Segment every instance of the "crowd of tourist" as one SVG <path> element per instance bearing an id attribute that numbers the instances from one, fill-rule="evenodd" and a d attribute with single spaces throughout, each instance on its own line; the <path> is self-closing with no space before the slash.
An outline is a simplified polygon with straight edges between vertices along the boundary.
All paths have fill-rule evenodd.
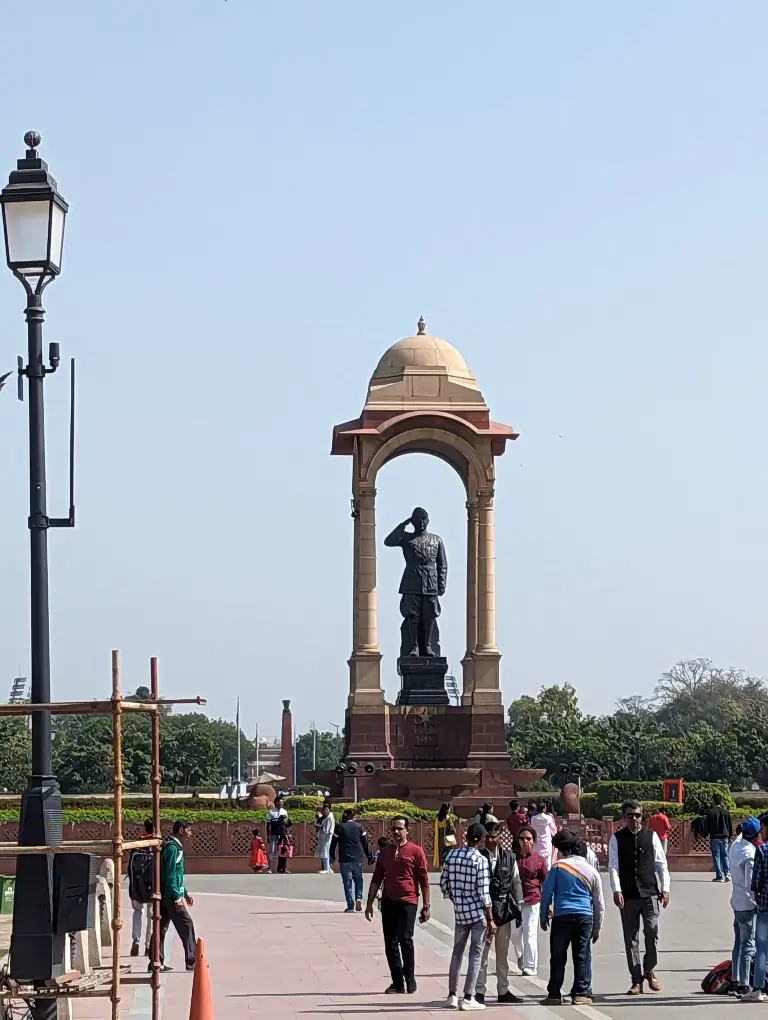
<path id="1" fill-rule="evenodd" d="M 574 976 L 568 997 L 575 1006 L 592 1002 L 592 947 L 600 939 L 605 907 L 597 857 L 591 847 L 569 828 L 558 828 L 550 801 L 514 801 L 505 822 L 498 821 L 491 803 L 483 803 L 458 846 L 456 819 L 447 803 L 441 807 L 434 824 L 433 866 L 441 867 L 440 890 L 455 908 L 454 943 L 448 977 L 448 1008 L 484 1010 L 490 957 L 493 951 L 499 1004 L 522 1001 L 510 990 L 510 952 L 522 976 L 537 976 L 540 932 L 548 932 L 550 964 L 545 1005 L 562 1005 L 567 957 L 570 948 Z M 416 990 L 413 937 L 417 915 L 423 923 L 430 918 L 430 894 L 427 859 L 423 849 L 410 839 L 408 820 L 400 815 L 391 820 L 390 833 L 371 848 L 365 829 L 349 807 L 337 823 L 328 799 L 316 813 L 317 849 L 321 873 L 332 873 L 331 861 L 338 860 L 348 913 L 363 911 L 363 865 L 376 862 L 365 909 L 369 921 L 378 903 L 391 979 L 387 994 L 413 994 Z M 671 822 L 662 808 L 655 808 L 646 819 L 640 802 L 630 799 L 621 806 L 622 824 L 610 838 L 607 849 L 608 884 L 620 918 L 630 982 L 628 996 L 661 991 L 657 974 L 660 912 L 670 904 L 670 875 L 667 859 Z M 719 985 L 748 1003 L 768 1001 L 765 989 L 768 970 L 768 815 L 747 818 L 734 830 L 729 812 L 717 793 L 699 828 L 709 839 L 715 883 L 730 883 L 734 941 L 730 967 L 723 966 Z M 287 861 L 291 824 L 280 796 L 267 816 L 267 844 L 255 829 L 250 861 L 253 871 L 270 870 L 275 859 Z M 181 895 L 166 906 L 165 931 L 171 922 L 189 944 Z M 144 896 L 134 898 L 134 946 L 139 947 Z M 468 965 L 461 990 L 458 979 L 466 953 Z"/>

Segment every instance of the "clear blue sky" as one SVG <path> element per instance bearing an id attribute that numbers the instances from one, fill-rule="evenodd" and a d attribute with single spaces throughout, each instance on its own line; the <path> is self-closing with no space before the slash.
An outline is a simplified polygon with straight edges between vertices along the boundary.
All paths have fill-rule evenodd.
<path id="1" fill-rule="evenodd" d="M 148 655 L 158 654 L 166 695 L 207 694 L 214 714 L 231 714 L 239 692 L 247 731 L 277 732 L 281 697 L 292 698 L 299 727 L 343 720 L 351 642 L 350 462 L 328 457 L 332 425 L 358 415 L 378 356 L 425 315 L 430 331 L 456 344 L 475 373 L 496 419 L 513 424 L 522 435 L 497 465 L 498 634 L 505 700 L 553 682 L 572 681 L 588 711 L 609 710 L 619 696 L 650 692 L 658 674 L 680 658 L 702 655 L 766 675 L 766 384 L 766 4 L 693 1 L 665 5 L 359 2 L 264 4 L 251 0 L 173 0 L 94 4 L 71 0 L 66 5 L 9 5 L 3 14 L 1 168 L 3 179 L 21 153 L 24 130 L 41 131 L 44 154 L 70 206 L 62 277 L 47 291 L 48 333 L 79 365 L 78 528 L 51 534 L 52 674 L 57 697 L 97 697 L 109 687 L 109 649 L 122 648 L 127 688 L 145 681 Z M 379 476 L 380 629 L 388 691 L 395 693 L 400 558 L 380 540 L 416 504 L 426 505 L 447 545 L 452 574 L 443 617 L 444 644 L 456 670 L 463 650 L 464 495 L 447 465 L 419 457 L 393 463 Z M 28 665 L 26 412 L 8 388 L 0 395 L 0 689 Z M 51 514 L 66 513 L 66 380 L 47 383 Z M 0 274 L 0 373 L 12 367 L 25 342 L 22 288 L 3 270 Z"/>

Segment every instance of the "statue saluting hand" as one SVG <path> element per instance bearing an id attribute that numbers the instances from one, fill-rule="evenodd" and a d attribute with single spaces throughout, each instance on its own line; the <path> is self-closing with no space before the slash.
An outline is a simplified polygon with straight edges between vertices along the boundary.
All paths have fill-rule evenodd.
<path id="1" fill-rule="evenodd" d="M 429 516 L 424 508 L 416 507 L 409 519 L 398 525 L 384 540 L 385 547 L 401 546 L 405 560 L 405 566 L 399 590 L 401 597 L 400 609 L 403 619 L 400 657 L 440 657 L 439 634 L 437 622 L 440 612 L 439 596 L 444 595 L 447 578 L 447 562 L 443 540 L 438 536 L 428 532 Z M 410 524 L 414 531 L 406 530 Z"/>

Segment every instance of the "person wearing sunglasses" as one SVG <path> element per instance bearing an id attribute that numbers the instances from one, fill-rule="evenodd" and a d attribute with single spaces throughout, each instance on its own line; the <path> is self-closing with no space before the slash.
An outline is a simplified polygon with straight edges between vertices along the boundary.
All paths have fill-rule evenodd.
<path id="1" fill-rule="evenodd" d="M 425 924 L 430 918 L 430 893 L 427 860 L 423 848 L 409 840 L 408 820 L 399 814 L 391 820 L 392 844 L 383 847 L 379 853 L 369 889 L 365 914 L 368 921 L 372 921 L 377 893 L 382 886 L 381 914 L 386 956 L 391 975 L 391 985 L 384 990 L 386 994 L 412 994 L 416 992 L 414 947 L 413 938 L 420 891 L 423 905 L 419 918 Z"/>
<path id="2" fill-rule="evenodd" d="M 625 824 L 610 839 L 608 853 L 609 879 L 614 901 L 620 912 L 626 956 L 631 978 L 630 995 L 642 994 L 646 982 L 650 991 L 657 992 L 662 988 L 655 972 L 658 961 L 659 904 L 666 908 L 669 902 L 670 876 L 662 845 L 656 833 L 643 827 L 643 810 L 638 800 L 628 800 L 622 806 L 622 818 Z M 641 962 L 639 944 L 639 935 L 641 919 L 643 925 L 645 952 Z"/>

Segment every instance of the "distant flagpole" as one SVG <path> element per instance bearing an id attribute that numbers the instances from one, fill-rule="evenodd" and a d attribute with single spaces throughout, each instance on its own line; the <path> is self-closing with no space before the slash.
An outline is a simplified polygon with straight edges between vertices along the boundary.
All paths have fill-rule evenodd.
<path id="1" fill-rule="evenodd" d="M 257 722 L 255 733 L 255 756 L 256 760 L 255 762 L 256 780 L 260 776 L 259 755 L 259 727 Z"/>
<path id="2" fill-rule="evenodd" d="M 240 700 L 239 696 L 237 700 L 236 721 L 237 758 L 237 773 L 238 795 L 239 793 L 239 787 L 242 777 L 241 752 L 240 727 Z"/>

